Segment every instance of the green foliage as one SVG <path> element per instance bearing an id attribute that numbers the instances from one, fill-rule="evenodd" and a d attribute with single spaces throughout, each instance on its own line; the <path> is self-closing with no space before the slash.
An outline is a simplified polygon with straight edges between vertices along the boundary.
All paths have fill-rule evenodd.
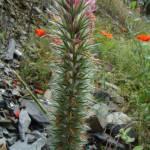
<path id="1" fill-rule="evenodd" d="M 120 129 L 120 132 L 118 136 L 119 137 L 127 144 L 129 144 L 135 141 L 135 139 L 128 136 L 129 131 L 130 133 L 131 128 L 126 128 L 128 129 Z"/>
<path id="2" fill-rule="evenodd" d="M 39 60 L 35 62 L 25 61 L 22 63 L 22 66 L 20 70 L 20 74 L 27 83 L 31 84 L 36 85 L 37 83 L 41 85 L 41 88 L 45 90 L 47 88 L 49 80 L 50 80 L 51 76 L 51 72 L 50 68 L 47 63 L 43 62 L 43 60 Z"/>
<path id="3" fill-rule="evenodd" d="M 95 36 L 95 40 L 99 45 L 95 51 L 96 51 L 101 61 L 101 66 L 99 70 L 97 70 L 97 75 L 96 79 L 98 83 L 99 80 L 104 80 L 108 82 L 112 83 L 118 86 L 121 90 L 121 95 L 124 96 L 130 108 L 125 108 L 132 116 L 136 118 L 137 122 L 136 126 L 139 134 L 139 144 L 143 145 L 144 149 L 149 148 L 150 144 L 149 141 L 150 137 L 149 130 L 149 122 L 150 106 L 149 102 L 150 96 L 150 58 L 150 47 L 150 42 L 141 42 L 136 39 L 136 35 L 146 33 L 150 30 L 150 26 L 140 18 L 135 18 L 135 16 L 127 19 L 126 22 L 126 27 L 128 28 L 127 32 L 122 32 L 113 24 L 111 22 L 108 18 L 100 18 L 97 23 L 96 28 Z M 113 34 L 113 39 L 107 39 L 98 32 L 105 30 Z M 111 65 L 112 69 L 107 69 L 107 65 Z M 108 24 L 108 26 L 105 25 Z"/>
<path id="4" fill-rule="evenodd" d="M 129 15 L 128 10 L 126 6 L 123 2 L 124 1 L 118 0 L 97 0 L 97 4 L 99 8 L 97 11 L 100 15 L 107 17 L 111 17 L 115 23 L 116 22 L 120 24 L 123 25 L 125 24 L 126 17 L 127 18 Z"/>
<path id="5" fill-rule="evenodd" d="M 143 146 L 137 146 L 132 150 L 143 150 Z"/>
<path id="6" fill-rule="evenodd" d="M 137 1 L 132 1 L 130 4 L 130 8 L 132 9 L 136 9 L 137 7 Z"/>
<path id="7" fill-rule="evenodd" d="M 124 3 L 128 4 L 131 9 L 135 9 L 139 7 L 139 6 L 142 7 L 143 7 L 144 12 L 149 15 L 150 13 L 150 0 L 139 0 L 141 1 L 137 0 L 133 0 L 127 1 L 129 0 L 124 0 Z"/>
<path id="8" fill-rule="evenodd" d="M 59 75 L 58 86 L 56 90 L 57 94 L 55 100 L 56 104 L 56 108 L 54 126 L 54 150 L 78 150 L 82 149 L 81 146 L 81 141 L 80 136 L 83 129 L 82 125 L 83 123 L 83 116 L 84 104 L 87 100 L 88 86 L 88 63 L 85 56 L 85 53 L 88 49 L 87 41 L 89 32 L 88 26 L 89 22 L 87 17 L 84 15 L 85 9 L 85 3 L 81 0 L 78 6 L 74 5 L 72 0 L 62 0 L 58 1 L 55 9 L 57 14 L 60 17 L 59 20 L 54 22 L 57 28 L 55 33 L 62 39 L 63 43 L 62 45 L 56 45 L 55 49 L 59 52 L 62 60 L 59 68 Z"/>
<path id="9" fill-rule="evenodd" d="M 21 77 L 29 84 L 39 84 L 43 90 L 47 89 L 48 85 L 49 80 L 50 81 L 52 73 L 50 66 L 50 64 L 53 60 L 53 56 L 51 50 L 51 48 L 49 42 L 50 40 L 46 38 L 39 38 L 34 36 L 36 35 L 34 35 L 28 40 L 27 45 L 24 45 L 24 49 L 25 57 L 26 58 L 21 61 L 20 73 Z"/>

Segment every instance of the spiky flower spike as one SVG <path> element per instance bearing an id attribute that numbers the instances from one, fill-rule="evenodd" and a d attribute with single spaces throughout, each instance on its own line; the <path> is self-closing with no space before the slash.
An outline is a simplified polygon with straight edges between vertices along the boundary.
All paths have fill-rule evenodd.
<path id="1" fill-rule="evenodd" d="M 55 114 L 55 118 L 54 141 L 54 150 L 78 150 L 82 149 L 81 146 L 81 141 L 80 136 L 83 129 L 82 125 L 83 123 L 83 117 L 85 101 L 87 100 L 87 94 L 88 84 L 87 86 L 88 74 L 87 69 L 88 67 L 87 60 L 85 56 L 85 52 L 87 51 L 88 47 L 87 41 L 88 39 L 89 31 L 88 26 L 89 28 L 89 21 L 85 14 L 85 10 L 87 6 L 83 0 L 58 0 L 55 10 L 57 10 L 57 14 L 61 18 L 56 22 L 57 30 L 57 36 L 62 40 L 62 44 L 57 47 L 60 50 L 62 62 L 60 68 L 60 75 L 59 73 L 60 78 L 59 85 L 57 90 L 56 107 L 57 109 Z"/>

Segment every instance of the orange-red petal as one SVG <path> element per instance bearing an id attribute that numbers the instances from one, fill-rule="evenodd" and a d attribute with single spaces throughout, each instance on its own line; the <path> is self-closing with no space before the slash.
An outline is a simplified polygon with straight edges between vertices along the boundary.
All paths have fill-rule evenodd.
<path id="1" fill-rule="evenodd" d="M 150 41 L 150 35 L 142 34 L 135 37 L 137 38 L 137 39 L 141 41 L 147 41 L 145 42 Z"/>
<path id="2" fill-rule="evenodd" d="M 15 113 L 15 117 L 18 119 L 19 119 L 20 111 L 18 109 Z"/>
<path id="3" fill-rule="evenodd" d="M 104 35 L 106 37 L 111 39 L 112 37 L 113 39 L 113 35 L 112 34 L 105 31 L 101 31 L 100 34 Z"/>
<path id="4" fill-rule="evenodd" d="M 47 32 L 43 29 L 36 29 L 35 32 L 37 36 L 41 37 L 45 35 L 46 33 Z"/>

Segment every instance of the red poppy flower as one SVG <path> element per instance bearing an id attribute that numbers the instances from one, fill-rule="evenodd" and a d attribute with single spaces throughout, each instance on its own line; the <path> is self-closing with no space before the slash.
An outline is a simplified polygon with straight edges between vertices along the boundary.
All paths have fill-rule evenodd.
<path id="1" fill-rule="evenodd" d="M 62 40 L 59 38 L 54 38 L 53 41 L 53 43 L 57 45 L 61 45 L 62 44 Z"/>
<path id="2" fill-rule="evenodd" d="M 140 41 L 146 41 L 144 42 L 150 41 L 150 35 L 140 34 L 142 35 L 138 35 L 136 38 Z"/>
<path id="3" fill-rule="evenodd" d="M 101 34 L 108 38 L 112 39 L 113 37 L 113 35 L 105 31 L 101 31 L 100 34 Z"/>
<path id="4" fill-rule="evenodd" d="M 45 30 L 41 29 L 36 29 L 35 32 L 37 36 L 41 37 L 45 35 L 46 34 Z"/>

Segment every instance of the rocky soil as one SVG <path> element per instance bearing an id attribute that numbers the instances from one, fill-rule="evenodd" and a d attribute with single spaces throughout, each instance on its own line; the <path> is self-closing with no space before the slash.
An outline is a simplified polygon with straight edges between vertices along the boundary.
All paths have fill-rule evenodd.
<path id="1" fill-rule="evenodd" d="M 0 38 L 1 48 L 4 44 L 6 46 L 8 42 L 8 39 L 13 38 L 14 38 L 22 43 L 23 41 L 27 39 L 31 31 L 32 32 L 33 32 L 32 28 L 33 24 L 35 27 L 39 27 L 42 25 L 46 24 L 47 20 L 43 20 L 44 13 L 49 6 L 46 4 L 50 1 L 43 0 L 39 1 L 38 0 L 34 0 L 30 1 L 30 0 L 25 1 L 15 0 L 0 0 L 0 32 L 1 30 L 0 36 L 1 34 Z"/>

